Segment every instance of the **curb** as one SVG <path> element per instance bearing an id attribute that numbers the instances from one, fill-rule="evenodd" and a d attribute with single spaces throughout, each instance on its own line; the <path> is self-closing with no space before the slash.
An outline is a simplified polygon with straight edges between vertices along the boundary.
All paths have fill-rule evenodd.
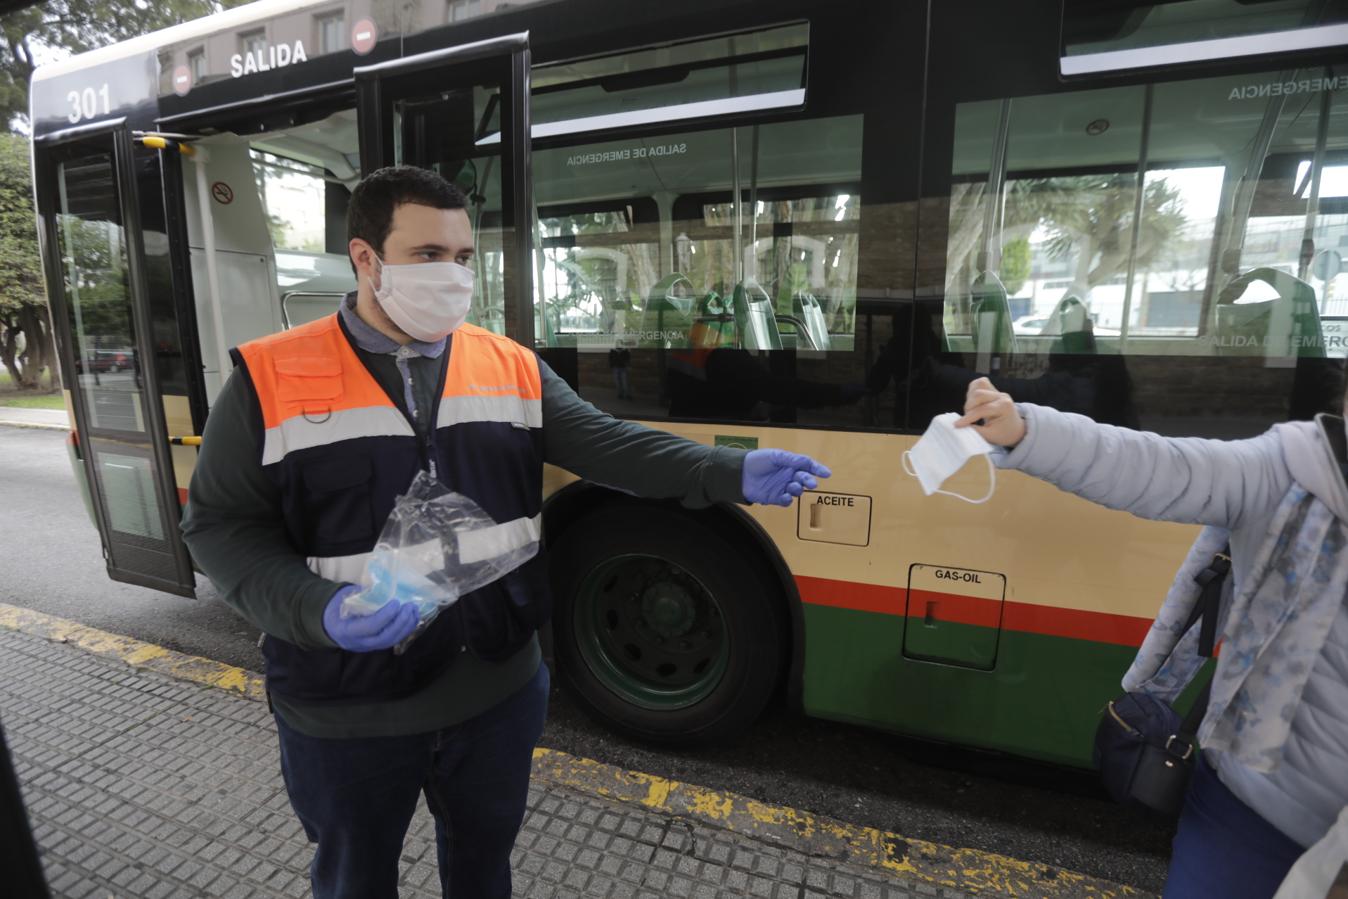
<path id="1" fill-rule="evenodd" d="M 1150 896 L 1136 889 L 1052 866 L 1022 861 L 1000 854 L 943 845 L 762 802 L 734 793 L 712 790 L 539 747 L 534 751 L 533 776 L 537 779 L 586 794 L 644 808 L 818 858 L 871 868 L 941 887 L 973 892 L 992 890 L 1000 896 L 1045 899 L 1106 899 Z M 235 693 L 253 701 L 266 701 L 264 679 L 255 672 L 102 631 L 43 613 L 0 603 L 0 628 L 64 643 L 104 657 L 120 659 L 133 667 Z"/>
<path id="2" fill-rule="evenodd" d="M 29 429 L 63 431 L 67 432 L 71 429 L 65 425 L 48 424 L 36 422 L 28 422 L 4 419 L 0 419 L 0 426 Z"/>
<path id="3" fill-rule="evenodd" d="M 998 896 L 1044 899 L 1105 899 L 1149 896 L 1140 890 L 1048 865 L 1027 862 L 994 853 L 943 845 L 814 815 L 784 806 L 767 804 L 735 793 L 716 791 L 541 748 L 535 750 L 533 776 L 584 793 L 650 809 L 819 858 L 877 869 L 937 886 L 972 892 L 991 890 Z"/>
<path id="4" fill-rule="evenodd" d="M 88 627 L 79 623 L 27 609 L 0 603 L 0 627 L 70 645 L 100 656 L 120 659 L 133 667 L 237 693 L 251 700 L 265 701 L 266 696 L 263 678 L 255 673 L 219 662 L 178 652 L 152 644 Z"/>

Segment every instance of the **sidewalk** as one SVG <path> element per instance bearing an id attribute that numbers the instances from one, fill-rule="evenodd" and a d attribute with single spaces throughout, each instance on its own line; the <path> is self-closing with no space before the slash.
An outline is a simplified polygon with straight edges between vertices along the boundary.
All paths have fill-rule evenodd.
<path id="1" fill-rule="evenodd" d="M 0 604 L 0 710 L 52 894 L 73 899 L 163 899 L 167 897 L 301 897 L 309 895 L 306 869 L 311 851 L 291 810 L 279 776 L 275 732 L 255 675 Z M 1006 896 L 1118 896 L 1139 894 L 1115 885 L 1008 859 L 912 841 L 540 749 L 525 821 L 514 855 L 516 897 L 704 898 L 751 896 L 786 899 Z M 405 897 L 439 897 L 432 821 L 422 804 L 405 843 L 400 892 Z"/>
<path id="2" fill-rule="evenodd" d="M 4 425 L 69 430 L 69 418 L 65 409 L 36 409 L 6 406 L 0 406 L 0 425 Z"/>

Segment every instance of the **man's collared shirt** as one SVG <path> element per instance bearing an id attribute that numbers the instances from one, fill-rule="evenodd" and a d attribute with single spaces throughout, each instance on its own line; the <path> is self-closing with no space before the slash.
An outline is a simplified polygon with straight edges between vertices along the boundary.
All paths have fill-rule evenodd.
<path id="1" fill-rule="evenodd" d="M 433 393 L 438 381 L 439 361 L 450 345 L 448 336 L 432 343 L 413 339 L 404 346 L 377 330 L 362 319 L 356 310 L 357 293 L 353 291 L 346 295 L 340 307 L 342 321 L 374 376 L 392 397 L 402 396 L 404 410 L 412 421 L 418 434 L 423 434 L 429 426 L 423 411 L 435 408 Z M 402 385 L 399 391 L 378 357 L 393 356 Z"/>

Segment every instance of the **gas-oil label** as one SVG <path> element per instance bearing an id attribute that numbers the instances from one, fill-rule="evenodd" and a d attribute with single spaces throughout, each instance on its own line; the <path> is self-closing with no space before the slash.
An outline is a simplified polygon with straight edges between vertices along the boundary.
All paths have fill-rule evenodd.
<path id="1" fill-rule="evenodd" d="M 1005 576 L 992 572 L 947 566 L 916 564 L 910 567 L 910 590 L 918 590 L 997 600 L 1003 599 L 1005 587 Z"/>

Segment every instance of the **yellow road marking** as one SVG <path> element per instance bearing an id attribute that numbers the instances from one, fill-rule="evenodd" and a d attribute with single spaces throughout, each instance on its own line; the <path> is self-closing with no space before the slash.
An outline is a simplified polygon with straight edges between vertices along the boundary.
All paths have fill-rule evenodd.
<path id="1" fill-rule="evenodd" d="M 764 803 L 733 793 L 714 790 L 629 770 L 539 747 L 534 754 L 533 777 L 581 792 L 641 806 L 813 856 L 884 870 L 935 885 L 973 892 L 989 891 L 998 896 L 1043 899 L 1104 899 L 1146 896 L 1141 891 L 1056 867 L 1023 861 L 994 853 L 952 847 L 843 822 L 791 808 Z"/>
<path id="2" fill-rule="evenodd" d="M 168 676 L 234 692 L 252 699 L 266 699 L 262 677 L 247 670 L 212 660 L 173 651 L 160 646 L 91 628 L 69 620 L 6 604 L 0 603 L 0 627 L 42 637 L 56 642 L 65 643 L 102 656 L 120 659 L 133 667 L 157 672 Z"/>
<path id="3" fill-rule="evenodd" d="M 1148 895 L 1137 890 L 1067 870 L 982 851 L 952 847 L 851 824 L 787 807 L 764 803 L 734 793 L 712 790 L 539 747 L 534 753 L 533 777 L 576 791 L 642 807 L 809 855 L 892 872 L 935 885 L 973 892 L 992 891 L 998 896 L 1046 899 L 1108 899 Z M 102 656 L 118 658 L 135 667 L 239 694 L 253 700 L 265 700 L 263 677 L 241 668 L 91 628 L 65 619 L 0 603 L 0 627 L 65 643 Z"/>

